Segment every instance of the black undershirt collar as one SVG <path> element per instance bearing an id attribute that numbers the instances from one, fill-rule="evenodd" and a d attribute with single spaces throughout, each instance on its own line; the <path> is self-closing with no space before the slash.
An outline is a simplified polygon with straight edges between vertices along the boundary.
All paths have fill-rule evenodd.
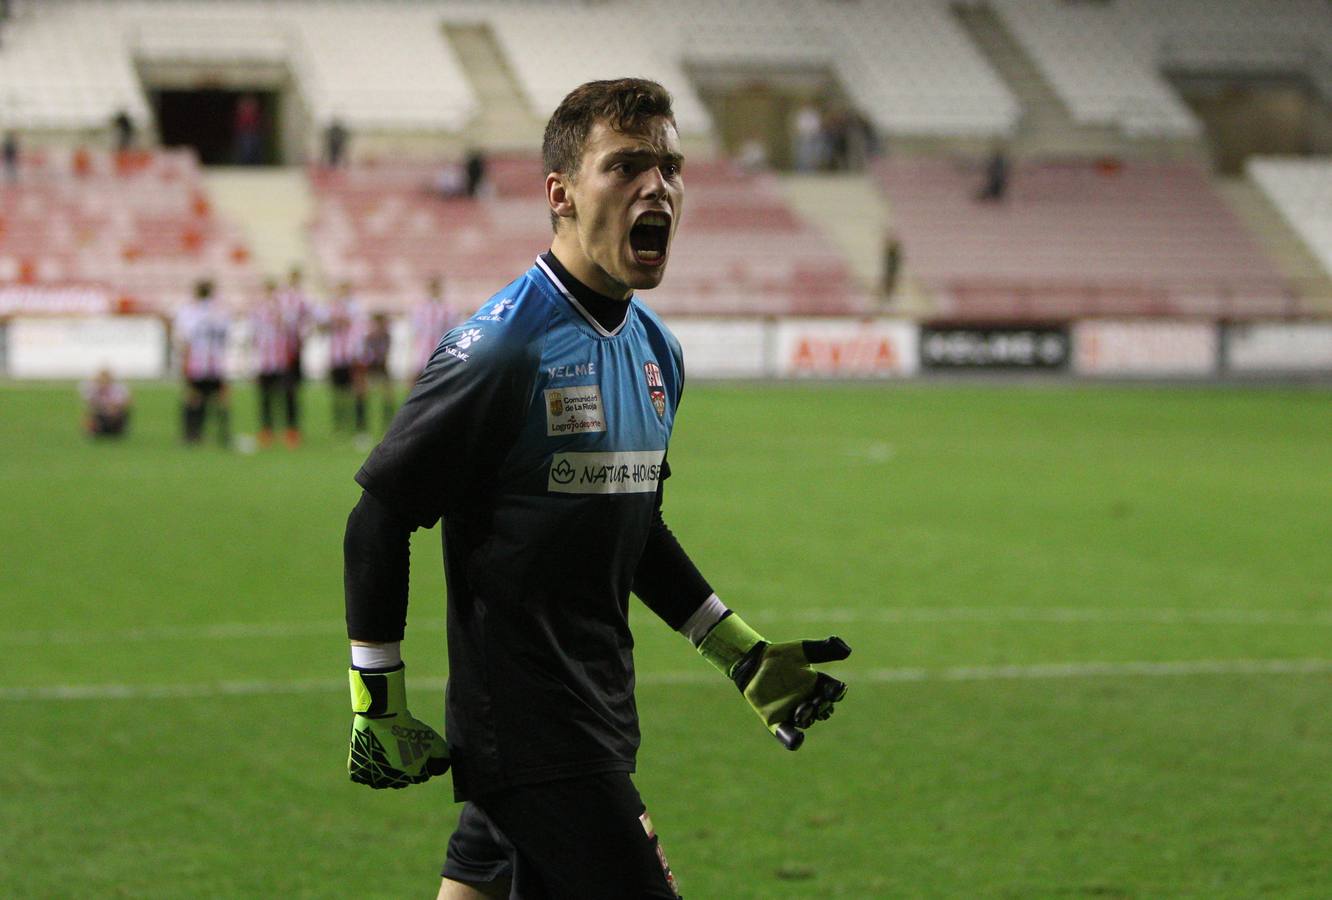
<path id="1" fill-rule="evenodd" d="M 545 251 L 540 257 L 569 292 L 606 332 L 613 332 L 621 326 L 626 318 L 629 306 L 629 300 L 612 298 L 595 291 L 570 274 L 551 251 Z"/>

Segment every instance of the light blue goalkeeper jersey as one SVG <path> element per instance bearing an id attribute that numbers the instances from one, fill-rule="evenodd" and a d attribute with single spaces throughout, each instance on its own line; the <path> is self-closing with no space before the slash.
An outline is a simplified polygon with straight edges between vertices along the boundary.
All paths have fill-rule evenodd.
<path id="1" fill-rule="evenodd" d="M 361 485 L 408 522 L 424 527 L 443 517 L 448 600 L 449 682 L 445 725 L 454 760 L 455 790 L 460 799 L 511 785 L 603 771 L 632 771 L 639 740 L 627 603 L 633 579 L 652 522 L 683 381 L 680 345 L 653 312 L 632 297 L 622 326 L 609 333 L 588 313 L 541 259 L 522 276 L 510 283 L 444 337 L 385 438 L 356 475 Z"/>

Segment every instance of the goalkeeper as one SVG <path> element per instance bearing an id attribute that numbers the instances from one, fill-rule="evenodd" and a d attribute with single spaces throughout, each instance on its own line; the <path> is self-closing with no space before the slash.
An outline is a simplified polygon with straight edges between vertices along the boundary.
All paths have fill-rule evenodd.
<path id="1" fill-rule="evenodd" d="M 646 809 L 631 779 L 639 743 L 628 598 L 631 591 L 735 684 L 769 731 L 794 750 L 811 724 L 830 715 L 846 686 L 809 665 L 843 659 L 851 650 L 839 639 L 771 644 L 722 603 L 661 518 L 668 444 L 684 381 L 679 343 L 634 293 L 660 283 L 683 206 L 683 160 L 668 93 L 653 81 L 626 79 L 584 84 L 564 99 L 547 126 L 543 150 L 554 237 L 549 251 L 444 338 L 384 437 L 356 475 L 364 493 L 348 519 L 344 547 L 353 716 L 349 765 L 352 780 L 377 788 L 405 788 L 451 769 L 455 798 L 466 802 L 446 853 L 440 897 L 671 898 L 679 895 Z M 444 737 L 410 712 L 400 645 L 406 626 L 410 532 L 443 520 L 449 666 Z"/>

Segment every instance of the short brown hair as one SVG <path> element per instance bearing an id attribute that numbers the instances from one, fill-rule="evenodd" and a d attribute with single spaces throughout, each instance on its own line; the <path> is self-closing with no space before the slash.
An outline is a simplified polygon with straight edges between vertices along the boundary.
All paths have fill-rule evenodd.
<path id="1" fill-rule="evenodd" d="M 561 102 L 546 125 L 542 149 L 545 171 L 577 175 L 587 138 L 596 123 L 602 121 L 614 130 L 621 133 L 639 131 L 653 118 L 664 117 L 675 127 L 671 96 L 662 84 L 638 77 L 587 82 L 574 89 Z M 558 218 L 551 212 L 552 227 L 556 227 Z"/>

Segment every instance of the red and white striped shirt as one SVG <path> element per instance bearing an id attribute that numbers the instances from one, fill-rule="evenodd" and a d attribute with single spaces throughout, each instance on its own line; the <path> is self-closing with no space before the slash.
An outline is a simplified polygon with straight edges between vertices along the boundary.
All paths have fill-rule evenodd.
<path id="1" fill-rule="evenodd" d="M 257 372 L 262 375 L 280 374 L 286 372 L 292 360 L 292 348 L 289 333 L 286 327 L 280 302 L 273 298 L 264 298 L 250 316 L 251 336 Z"/>
<path id="2" fill-rule="evenodd" d="M 459 321 L 459 316 L 454 306 L 441 297 L 428 297 L 412 308 L 410 315 L 410 328 L 412 336 L 413 359 L 417 372 L 423 369 L 444 335 Z"/>
<path id="3" fill-rule="evenodd" d="M 196 300 L 180 310 L 174 320 L 173 333 L 182 354 L 182 366 L 185 377 L 191 380 L 218 379 L 225 377 L 226 348 L 229 325 L 229 319 L 223 310 L 213 301 Z"/>
<path id="4" fill-rule="evenodd" d="M 330 304 L 326 313 L 325 323 L 329 336 L 330 366 L 334 368 L 350 367 L 361 362 L 367 323 L 359 304 L 352 298 L 344 296 L 333 299 Z"/>
<path id="5" fill-rule="evenodd" d="M 279 293 L 279 306 L 283 323 L 287 333 L 288 348 L 293 360 L 300 355 L 303 343 L 313 327 L 315 319 L 315 310 L 313 304 L 302 290 L 297 288 L 289 288 Z"/>

